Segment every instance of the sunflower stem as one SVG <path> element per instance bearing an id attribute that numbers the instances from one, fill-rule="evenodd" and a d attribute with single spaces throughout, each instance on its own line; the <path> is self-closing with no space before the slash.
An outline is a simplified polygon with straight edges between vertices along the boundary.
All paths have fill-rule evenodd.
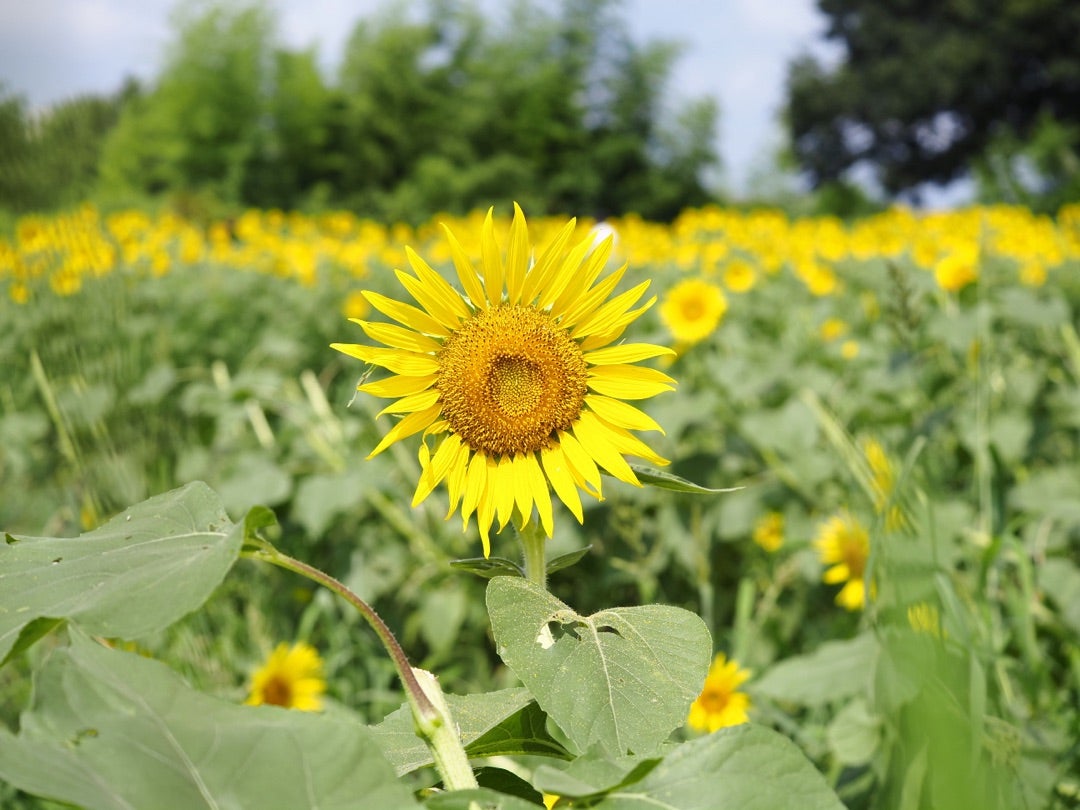
<path id="1" fill-rule="evenodd" d="M 545 532 L 536 518 L 530 518 L 518 531 L 518 536 L 522 545 L 525 575 L 528 580 L 538 585 L 546 590 L 547 573 L 545 548 L 546 538 Z"/>
<path id="2" fill-rule="evenodd" d="M 393 633 L 373 608 L 336 578 L 308 564 L 284 554 L 264 540 L 258 539 L 256 548 L 243 551 L 241 556 L 266 562 L 298 574 L 336 593 L 358 610 L 374 631 L 391 657 L 405 690 L 412 712 L 416 731 L 431 750 L 435 764 L 447 789 L 476 788 L 477 784 L 443 694 L 433 674 L 412 667 Z"/>

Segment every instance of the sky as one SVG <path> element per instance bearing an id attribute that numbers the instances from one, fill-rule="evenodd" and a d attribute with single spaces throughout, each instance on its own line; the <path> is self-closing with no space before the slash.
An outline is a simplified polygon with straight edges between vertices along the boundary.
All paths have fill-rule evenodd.
<path id="1" fill-rule="evenodd" d="M 812 50 L 819 53 L 824 22 L 812 0 L 623 0 L 623 15 L 637 43 L 658 39 L 677 41 L 684 49 L 673 70 L 670 89 L 675 100 L 714 96 L 720 107 L 718 139 L 725 188 L 740 194 L 753 170 L 764 165 L 782 140 L 778 116 L 783 97 L 786 65 L 795 55 Z M 176 0 L 0 0 L 0 80 L 8 90 L 24 96 L 33 108 L 41 108 L 82 93 L 110 93 L 118 90 L 127 75 L 150 81 L 160 70 L 165 49 L 171 39 L 170 16 Z M 282 43 L 295 49 L 316 45 L 322 62 L 329 70 L 335 68 L 347 36 L 358 19 L 383 5 L 383 0 L 270 0 L 277 12 Z"/>

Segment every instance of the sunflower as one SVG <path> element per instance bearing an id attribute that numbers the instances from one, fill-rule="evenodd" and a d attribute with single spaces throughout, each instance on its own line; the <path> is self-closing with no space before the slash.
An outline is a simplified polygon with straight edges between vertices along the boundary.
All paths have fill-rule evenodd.
<path id="1" fill-rule="evenodd" d="M 279 644 L 266 661 L 252 676 L 252 683 L 249 696 L 245 702 L 249 705 L 262 705 L 267 704 L 304 711 L 318 711 L 322 704 L 322 696 L 326 688 L 321 659 L 317 651 L 309 644 L 299 642 L 291 646 L 284 643 Z"/>
<path id="2" fill-rule="evenodd" d="M 719 653 L 713 661 L 701 693 L 692 703 L 686 724 L 698 731 L 711 733 L 723 728 L 748 722 L 749 696 L 738 689 L 750 676 L 751 672 L 740 668 L 737 662 L 727 660 L 723 653 Z"/>
<path id="3" fill-rule="evenodd" d="M 866 590 L 864 580 L 865 567 L 869 558 L 870 546 L 867 530 L 849 513 L 841 512 L 826 520 L 819 528 L 814 543 L 818 551 L 821 562 L 830 566 L 823 574 L 823 582 L 830 584 L 845 583 L 836 598 L 836 603 L 851 611 L 862 609 L 866 602 Z"/>
<path id="4" fill-rule="evenodd" d="M 601 468 L 623 482 L 641 486 L 625 455 L 637 456 L 659 466 L 668 464 L 630 431 L 662 429 L 652 418 L 624 400 L 641 400 L 674 388 L 674 380 L 656 369 L 633 365 L 638 361 L 674 353 L 669 348 L 643 343 L 615 343 L 629 324 L 655 303 L 655 297 L 634 308 L 650 284 L 647 280 L 608 300 L 626 271 L 626 264 L 600 279 L 613 247 L 610 236 L 596 247 L 590 234 L 568 250 L 576 222 L 571 218 L 534 261 L 524 216 L 516 203 L 505 260 L 496 242 L 491 209 L 481 227 L 479 272 L 449 228 L 443 227 L 463 295 L 408 247 L 405 254 L 415 275 L 397 270 L 396 277 L 419 307 L 365 290 L 370 305 L 398 324 L 354 320 L 369 338 L 384 345 L 332 344 L 334 349 L 392 373 L 384 379 L 359 384 L 358 391 L 395 400 L 380 413 L 402 416 L 367 457 L 371 457 L 412 434 L 423 433 L 419 451 L 421 473 L 412 501 L 415 507 L 445 480 L 450 502 L 448 518 L 459 508 L 465 528 L 475 513 L 486 557 L 490 552 L 489 531 L 497 519 L 499 531 L 516 515 L 520 526 L 532 518 L 533 508 L 549 538 L 553 529 L 552 490 L 581 523 L 584 519 L 579 491 L 601 499 Z"/>
<path id="5" fill-rule="evenodd" d="M 693 278 L 681 281 L 669 290 L 660 308 L 660 318 L 678 342 L 689 344 L 700 342 L 711 335 L 717 328 L 728 308 L 727 300 L 721 288 L 705 280 Z"/>

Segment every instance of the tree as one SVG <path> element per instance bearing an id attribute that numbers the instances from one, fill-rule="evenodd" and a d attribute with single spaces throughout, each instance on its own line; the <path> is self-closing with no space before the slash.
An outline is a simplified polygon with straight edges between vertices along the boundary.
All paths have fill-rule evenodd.
<path id="1" fill-rule="evenodd" d="M 1049 117 L 1065 125 L 1080 123 L 1080 5 L 1066 0 L 819 0 L 818 5 L 828 22 L 826 37 L 842 46 L 842 61 L 831 70 L 812 57 L 801 57 L 789 67 L 787 119 L 795 157 L 815 185 L 839 179 L 855 165 L 869 164 L 888 193 L 910 190 L 924 182 L 947 182 L 966 174 L 993 141 L 1007 133 L 1026 141 L 1041 121 Z"/>

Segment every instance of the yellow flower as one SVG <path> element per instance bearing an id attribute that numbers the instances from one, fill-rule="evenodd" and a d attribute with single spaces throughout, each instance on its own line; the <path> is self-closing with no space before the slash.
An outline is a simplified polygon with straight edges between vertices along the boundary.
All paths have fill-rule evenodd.
<path id="1" fill-rule="evenodd" d="M 929 635 L 936 639 L 941 639 L 943 635 L 941 625 L 940 610 L 935 606 L 926 602 L 919 602 L 908 607 L 907 614 L 909 624 L 915 632 Z"/>
<path id="2" fill-rule="evenodd" d="M 814 543 L 822 563 L 831 567 L 823 573 L 823 582 L 830 584 L 845 583 L 836 598 L 836 603 L 849 610 L 863 609 L 866 602 L 866 592 L 864 580 L 864 573 L 870 550 L 869 537 L 865 528 L 848 512 L 842 512 L 826 520 L 819 528 Z"/>
<path id="3" fill-rule="evenodd" d="M 826 342 L 830 342 L 837 339 L 847 333 L 848 329 L 846 322 L 839 318 L 831 317 L 823 322 L 820 327 L 819 332 L 821 339 Z"/>
<path id="4" fill-rule="evenodd" d="M 551 794 L 545 793 L 541 795 L 543 803 L 546 810 L 551 810 L 554 808 L 560 797 L 556 794 Z"/>
<path id="5" fill-rule="evenodd" d="M 352 291 L 346 298 L 342 308 L 343 314 L 350 319 L 361 319 L 370 313 L 370 306 L 362 291 Z"/>
<path id="6" fill-rule="evenodd" d="M 895 465 L 880 443 L 875 438 L 867 438 L 862 443 L 863 453 L 871 472 L 871 482 L 874 498 L 874 507 L 878 513 L 882 513 L 893 496 L 896 483 L 896 474 Z M 902 528 L 906 523 L 901 509 L 894 505 L 886 516 L 886 526 L 890 529 Z"/>
<path id="7" fill-rule="evenodd" d="M 321 659 L 317 651 L 309 644 L 299 642 L 291 646 L 284 643 L 279 644 L 264 664 L 253 675 L 249 697 L 245 702 L 249 705 L 262 705 L 267 704 L 304 711 L 318 711 L 322 705 L 322 696 L 326 688 Z"/>
<path id="8" fill-rule="evenodd" d="M 749 722 L 747 712 L 751 705 L 749 696 L 737 690 L 750 676 L 750 672 L 740 668 L 736 661 L 728 661 L 723 653 L 718 653 L 711 666 L 702 691 L 690 707 L 687 723 L 694 730 L 711 733 L 721 728 Z"/>
<path id="9" fill-rule="evenodd" d="M 840 352 L 842 359 L 851 360 L 856 358 L 860 351 L 860 344 L 855 340 L 845 340 L 840 347 Z"/>
<path id="10" fill-rule="evenodd" d="M 662 320 L 676 340 L 685 343 L 697 343 L 712 334 L 719 324 L 727 309 L 727 301 L 721 289 L 715 285 L 700 279 L 687 279 L 675 285 L 669 290 L 659 311 Z"/>
<path id="11" fill-rule="evenodd" d="M 777 551 L 784 543 L 784 518 L 783 514 L 773 511 L 765 514 L 756 522 L 753 532 L 753 540 L 764 550 L 771 553 Z"/>
<path id="12" fill-rule="evenodd" d="M 942 289 L 951 292 L 956 292 L 977 279 L 978 275 L 976 262 L 977 258 L 973 250 L 964 249 L 951 253 L 936 264 L 935 271 L 935 277 L 938 284 Z"/>
<path id="13" fill-rule="evenodd" d="M 724 273 L 724 285 L 734 293 L 745 293 L 755 286 L 757 279 L 757 273 L 751 264 L 743 259 L 734 259 L 727 266 Z"/>
<path id="14" fill-rule="evenodd" d="M 481 273 L 448 228 L 444 228 L 463 296 L 411 249 L 405 251 L 415 276 L 396 270 L 398 278 L 420 308 L 369 291 L 364 294 L 374 308 L 404 326 L 355 320 L 380 347 L 333 343 L 333 348 L 367 363 L 388 369 L 393 376 L 357 386 L 359 391 L 396 400 L 381 412 L 403 416 L 368 457 L 411 435 L 423 432 L 419 455 L 422 472 L 412 501 L 415 507 L 445 479 L 450 501 L 449 518 L 459 507 L 465 526 L 475 512 L 486 556 L 490 553 L 489 532 L 497 517 L 499 531 L 514 517 L 522 524 L 536 511 L 548 537 L 553 531 L 552 489 L 581 523 L 583 516 L 579 491 L 601 498 L 600 467 L 624 482 L 641 486 L 624 455 L 636 456 L 658 465 L 668 464 L 630 431 L 662 429 L 652 418 L 623 400 L 644 399 L 674 388 L 674 380 L 658 370 L 634 365 L 637 361 L 674 353 L 668 348 L 642 343 L 613 343 L 656 299 L 633 309 L 649 285 L 648 280 L 607 301 L 623 276 L 626 264 L 598 281 L 612 249 L 610 237 L 594 248 L 591 233 L 566 252 L 576 221 L 567 222 L 534 262 L 525 219 L 516 204 L 505 261 L 497 247 L 490 209 L 480 232 Z"/>

